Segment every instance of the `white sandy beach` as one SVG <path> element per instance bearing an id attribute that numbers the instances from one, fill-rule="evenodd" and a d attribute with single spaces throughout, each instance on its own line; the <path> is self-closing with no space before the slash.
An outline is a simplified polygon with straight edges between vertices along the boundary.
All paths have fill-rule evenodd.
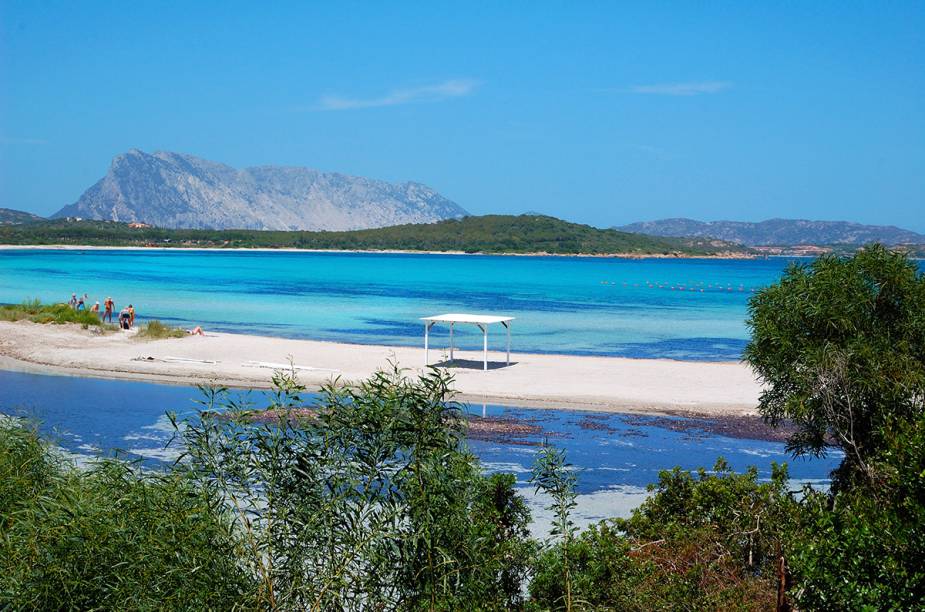
<path id="1" fill-rule="evenodd" d="M 22 321 L 0 323 L 0 368 L 45 373 L 148 380 L 184 384 L 212 382 L 232 386 L 267 388 L 273 367 L 256 367 L 248 362 L 286 364 L 291 356 L 302 381 L 314 389 L 336 376 L 347 382 L 363 379 L 392 360 L 413 373 L 423 367 L 423 348 L 358 345 L 223 333 L 162 340 L 143 340 L 119 331 L 100 335 L 73 325 L 43 325 Z M 503 367 L 504 353 L 490 353 L 492 370 L 481 371 L 481 353 L 457 351 L 456 367 L 452 367 L 459 398 L 472 403 L 486 402 L 535 407 L 579 408 L 618 412 L 682 412 L 706 415 L 754 415 L 761 387 L 747 366 L 736 362 L 716 363 L 513 353 L 511 366 Z M 431 361 L 439 361 L 444 351 L 431 348 Z"/>

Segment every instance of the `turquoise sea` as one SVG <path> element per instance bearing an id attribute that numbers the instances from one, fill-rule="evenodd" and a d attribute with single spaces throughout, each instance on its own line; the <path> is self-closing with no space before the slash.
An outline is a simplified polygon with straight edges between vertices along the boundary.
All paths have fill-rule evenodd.
<path id="1" fill-rule="evenodd" d="M 746 341 L 747 301 L 754 292 L 778 279 L 790 260 L 628 259 L 601 258 L 284 252 L 114 250 L 110 251 L 0 250 L 0 302 L 13 303 L 32 298 L 65 302 L 73 292 L 90 294 L 91 302 L 113 296 L 118 309 L 132 302 L 142 319 L 155 318 L 178 325 L 200 325 L 210 330 L 386 345 L 419 345 L 423 334 L 419 317 L 447 312 L 496 313 L 515 316 L 513 346 L 515 351 L 699 360 L 738 360 Z M 481 337 L 459 329 L 462 346 L 478 349 Z"/>

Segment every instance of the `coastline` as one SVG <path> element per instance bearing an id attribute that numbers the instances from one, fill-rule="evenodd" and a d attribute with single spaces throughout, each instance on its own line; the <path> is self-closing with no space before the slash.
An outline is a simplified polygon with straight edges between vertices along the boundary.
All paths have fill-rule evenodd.
<path id="1" fill-rule="evenodd" d="M 312 253 L 374 254 L 429 255 L 499 256 L 510 257 L 562 257 L 585 258 L 644 259 L 700 259 L 723 260 L 745 260 L 762 259 L 762 256 L 744 253 L 701 254 L 665 253 L 644 254 L 636 253 L 610 253 L 606 254 L 584 253 L 559 253 L 537 252 L 522 253 L 510 252 L 481 252 L 381 249 L 304 249 L 289 247 L 272 248 L 264 247 L 212 247 L 190 246 L 113 246 L 91 245 L 28 245 L 0 244 L 0 250 L 48 250 L 77 251 L 89 250 L 108 251 L 176 251 L 209 252 L 267 252 Z"/>
<path id="2" fill-rule="evenodd" d="M 423 348 L 350 344 L 225 333 L 150 341 L 119 332 L 95 334 L 78 326 L 0 321 L 0 369 L 50 374 L 138 380 L 172 384 L 210 384 L 259 389 L 268 388 L 273 369 L 265 364 L 287 364 L 290 358 L 298 368 L 299 379 L 313 391 L 337 378 L 342 382 L 358 382 L 394 361 L 411 375 L 422 372 Z M 690 362 L 656 359 L 512 353 L 510 366 L 503 366 L 503 353 L 489 352 L 490 370 L 481 371 L 481 352 L 458 351 L 452 367 L 458 399 L 474 405 L 485 403 L 538 408 L 578 409 L 611 412 L 715 417 L 755 415 L 761 386 L 745 364 L 734 362 Z M 439 346 L 431 349 L 432 360 L 437 363 L 445 351 Z"/>

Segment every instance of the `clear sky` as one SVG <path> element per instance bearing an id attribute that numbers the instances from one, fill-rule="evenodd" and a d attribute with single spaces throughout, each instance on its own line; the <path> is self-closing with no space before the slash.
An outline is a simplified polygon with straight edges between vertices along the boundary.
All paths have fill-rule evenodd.
<path id="1" fill-rule="evenodd" d="M 298 165 L 396 181 L 424 182 L 476 214 L 536 211 L 599 226 L 674 216 L 714 219 L 758 220 L 778 216 L 896 224 L 925 233 L 925 2 L 550 2 L 420 3 L 50 2 L 0 0 L 0 206 L 48 214 L 71 202 L 104 174 L 113 156 L 130 148 L 185 152 L 239 167 L 265 164 Z"/>

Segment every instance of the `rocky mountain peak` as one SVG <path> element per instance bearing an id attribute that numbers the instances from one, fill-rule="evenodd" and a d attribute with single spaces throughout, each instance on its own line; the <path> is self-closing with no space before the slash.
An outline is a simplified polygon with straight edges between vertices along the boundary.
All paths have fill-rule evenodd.
<path id="1" fill-rule="evenodd" d="M 186 154 L 164 151 L 149 153 L 136 149 L 131 149 L 114 157 L 106 175 L 90 188 L 74 203 L 61 209 L 55 217 L 79 216 L 84 218 L 146 223 L 160 227 L 177 228 L 307 230 L 339 230 L 362 229 L 410 223 L 425 223 L 466 216 L 466 211 L 427 186 L 416 182 L 395 183 L 300 167 L 262 166 L 241 169 Z"/>

